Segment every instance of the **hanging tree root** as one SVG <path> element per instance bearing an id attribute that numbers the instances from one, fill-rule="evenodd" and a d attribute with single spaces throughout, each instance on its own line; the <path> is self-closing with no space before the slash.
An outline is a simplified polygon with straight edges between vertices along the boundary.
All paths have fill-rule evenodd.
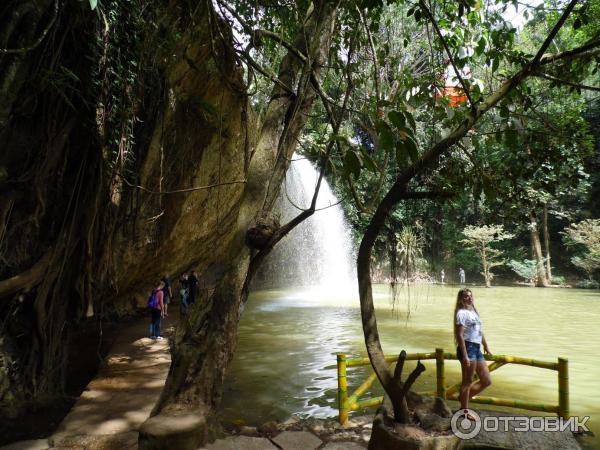
<path id="1" fill-rule="evenodd" d="M 0 281 L 0 298 L 4 298 L 16 293 L 21 290 L 28 290 L 38 284 L 42 281 L 51 260 L 52 251 L 48 251 L 37 263 L 27 270 L 8 279 Z"/>

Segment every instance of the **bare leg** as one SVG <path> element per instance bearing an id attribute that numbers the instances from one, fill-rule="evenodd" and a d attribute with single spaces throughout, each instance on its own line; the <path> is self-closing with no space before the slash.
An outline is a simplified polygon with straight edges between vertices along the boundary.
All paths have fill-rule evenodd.
<path id="1" fill-rule="evenodd" d="M 471 385 L 473 378 L 473 374 L 475 373 L 476 365 L 476 361 L 471 361 L 468 367 L 461 359 L 462 377 L 462 381 L 460 389 L 459 399 L 461 404 L 461 409 L 467 409 L 468 407 L 469 398 L 471 397 Z"/>
<path id="2" fill-rule="evenodd" d="M 492 384 L 489 370 L 485 361 L 477 361 L 476 366 L 476 373 L 478 374 L 479 380 L 470 387 L 469 398 L 476 395 Z M 471 364 L 473 365 L 473 361 Z"/>

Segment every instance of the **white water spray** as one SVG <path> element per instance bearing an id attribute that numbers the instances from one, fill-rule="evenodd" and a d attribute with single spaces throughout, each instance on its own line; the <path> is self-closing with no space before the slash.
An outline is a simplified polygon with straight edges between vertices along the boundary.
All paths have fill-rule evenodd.
<path id="1" fill-rule="evenodd" d="M 352 245 L 351 233 L 338 200 L 324 178 L 321 184 L 315 213 L 299 225 L 275 247 L 265 262 L 260 278 L 266 281 L 268 285 L 279 287 L 292 287 L 296 286 L 313 287 L 333 292 L 356 290 L 356 274 Z M 281 223 L 284 224 L 301 212 L 298 208 L 309 209 L 318 178 L 318 172 L 307 159 L 294 155 L 280 198 Z"/>

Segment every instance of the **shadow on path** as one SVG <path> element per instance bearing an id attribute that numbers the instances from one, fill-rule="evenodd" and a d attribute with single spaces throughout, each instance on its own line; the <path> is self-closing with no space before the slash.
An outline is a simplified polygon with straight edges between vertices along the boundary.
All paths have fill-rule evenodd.
<path id="1" fill-rule="evenodd" d="M 88 384 L 73 407 L 49 439 L 43 440 L 18 442 L 1 448 L 2 450 L 17 449 L 73 448 L 98 449 L 137 449 L 137 429 L 149 416 L 151 411 L 158 399 L 165 383 L 171 362 L 169 346 L 169 339 L 179 318 L 177 308 L 173 306 L 171 315 L 163 320 L 162 329 L 165 340 L 153 340 L 148 337 L 150 321 L 149 315 L 136 321 L 120 325 L 115 334 L 114 342 L 103 364 L 95 378 Z"/>

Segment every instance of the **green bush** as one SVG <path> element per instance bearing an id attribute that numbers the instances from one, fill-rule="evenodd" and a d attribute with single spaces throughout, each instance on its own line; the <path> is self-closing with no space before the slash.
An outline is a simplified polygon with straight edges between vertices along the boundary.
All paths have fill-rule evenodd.
<path id="1" fill-rule="evenodd" d="M 508 263 L 511 269 L 518 275 L 523 278 L 528 282 L 532 283 L 536 277 L 536 260 L 528 260 L 526 259 L 522 261 L 512 260 L 511 259 Z"/>
<path id="2" fill-rule="evenodd" d="M 592 289 L 600 289 L 600 283 L 594 280 L 589 279 L 585 279 L 577 282 L 576 285 L 577 288 Z"/>

